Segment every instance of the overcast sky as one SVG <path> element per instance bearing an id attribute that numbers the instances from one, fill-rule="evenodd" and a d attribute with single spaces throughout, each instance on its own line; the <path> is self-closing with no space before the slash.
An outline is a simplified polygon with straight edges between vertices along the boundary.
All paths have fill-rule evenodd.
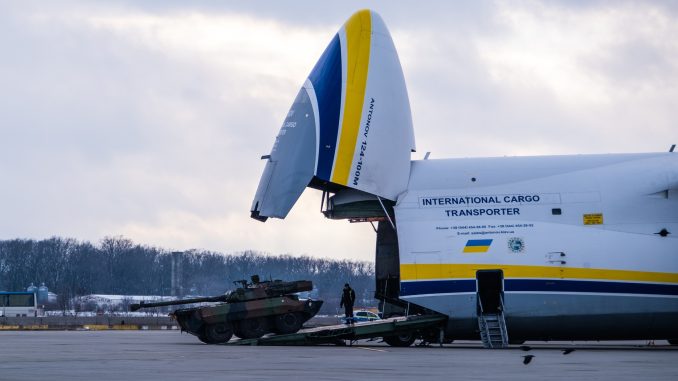
<path id="1" fill-rule="evenodd" d="M 410 97 L 419 160 L 429 150 L 432 158 L 663 151 L 678 140 L 678 2 L 570 1 L 451 2 L 445 1 L 344 1 L 340 2 L 220 1 L 191 2 L 177 1 L 16 1 L 0 2 L 0 239 L 63 236 L 96 242 L 105 236 L 122 235 L 137 242 L 175 250 L 195 248 L 229 252 L 251 249 L 276 254 L 373 260 L 375 235 L 370 225 L 327 220 L 320 214 L 320 192 L 307 190 L 286 220 L 261 223 L 249 218 L 249 210 L 264 164 L 259 157 L 269 152 L 280 126 L 300 86 L 337 30 L 354 11 L 368 7 L 380 13 L 390 30 L 401 59 Z"/>

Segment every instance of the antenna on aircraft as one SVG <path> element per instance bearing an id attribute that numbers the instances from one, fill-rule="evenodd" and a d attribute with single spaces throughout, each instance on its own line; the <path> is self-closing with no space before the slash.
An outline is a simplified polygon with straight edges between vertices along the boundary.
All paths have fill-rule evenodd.
<path id="1" fill-rule="evenodd" d="M 676 144 L 674 144 L 670 147 L 669 152 L 674 152 L 674 150 L 676 146 Z"/>
<path id="2" fill-rule="evenodd" d="M 428 160 L 431 153 L 431 151 L 427 151 L 424 157 L 424 160 Z"/>

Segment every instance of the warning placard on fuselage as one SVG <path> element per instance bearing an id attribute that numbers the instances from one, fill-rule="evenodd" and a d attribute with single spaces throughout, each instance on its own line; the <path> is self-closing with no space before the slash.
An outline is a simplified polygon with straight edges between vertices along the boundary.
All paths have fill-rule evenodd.
<path id="1" fill-rule="evenodd" d="M 586 225 L 596 225 L 603 224 L 603 214 L 601 213 L 592 213 L 590 214 L 584 214 L 583 217 L 583 224 Z"/>
<path id="2" fill-rule="evenodd" d="M 419 197 L 419 208 L 444 208 L 445 215 L 450 218 L 459 217 L 511 216 L 519 216 L 521 213 L 521 207 L 529 205 L 550 204 L 560 204 L 560 195 L 556 193 L 538 194 L 521 193 L 516 194 L 476 195 L 463 195 Z"/>

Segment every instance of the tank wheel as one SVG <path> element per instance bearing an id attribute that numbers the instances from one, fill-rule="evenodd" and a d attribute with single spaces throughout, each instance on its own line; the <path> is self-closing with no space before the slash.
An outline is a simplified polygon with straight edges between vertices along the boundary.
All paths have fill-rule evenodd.
<path id="1" fill-rule="evenodd" d="M 243 339 L 259 338 L 268 332 L 268 325 L 265 318 L 252 318 L 250 319 L 245 319 L 238 322 L 236 326 L 235 333 L 237 336 Z"/>
<path id="2" fill-rule="evenodd" d="M 383 337 L 384 342 L 391 346 L 396 347 L 407 347 L 414 343 L 416 339 L 416 335 L 413 333 L 407 333 L 407 334 L 388 336 Z"/>
<path id="3" fill-rule="evenodd" d="M 274 321 L 276 332 L 280 334 L 284 334 L 295 333 L 302 327 L 303 321 L 301 314 L 298 312 L 289 312 L 281 315 L 275 316 Z"/>
<path id="4" fill-rule="evenodd" d="M 678 339 L 669 339 L 667 340 L 670 345 L 678 345 Z"/>
<path id="5" fill-rule="evenodd" d="M 205 326 L 203 332 L 198 338 L 205 343 L 210 344 L 215 344 L 228 342 L 231 338 L 233 334 L 233 331 L 229 325 L 225 323 L 220 323 L 216 324 L 210 324 Z"/>

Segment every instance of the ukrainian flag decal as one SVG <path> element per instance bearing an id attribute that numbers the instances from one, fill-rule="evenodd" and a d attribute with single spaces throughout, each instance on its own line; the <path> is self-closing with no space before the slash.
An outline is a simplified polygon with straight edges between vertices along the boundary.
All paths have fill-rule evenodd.
<path id="1" fill-rule="evenodd" d="M 493 239 L 487 239 L 483 240 L 468 240 L 463 250 L 464 253 L 483 253 L 488 251 L 492 243 Z"/>

